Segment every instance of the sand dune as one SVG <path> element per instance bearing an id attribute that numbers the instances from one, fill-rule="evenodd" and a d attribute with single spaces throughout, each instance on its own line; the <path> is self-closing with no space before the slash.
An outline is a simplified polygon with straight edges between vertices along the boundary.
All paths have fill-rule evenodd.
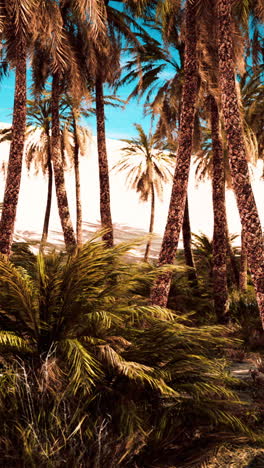
<path id="1" fill-rule="evenodd" d="M 123 240 L 130 240 L 147 232 L 149 223 L 150 208 L 149 204 L 140 202 L 137 194 L 125 187 L 125 174 L 117 174 L 110 170 L 111 200 L 112 212 L 116 241 Z M 37 241 L 40 237 L 43 223 L 46 202 L 47 180 L 42 174 L 35 175 L 33 170 L 28 174 L 25 168 L 23 169 L 16 224 L 16 239 Z M 97 161 L 96 142 L 94 137 L 88 155 L 81 158 L 80 168 L 81 172 L 81 187 L 83 207 L 84 231 L 84 239 L 100 228 L 98 168 Z M 195 176 L 195 168 L 192 166 L 189 184 L 189 198 L 191 223 L 192 231 L 196 233 L 203 232 L 212 237 L 213 226 L 212 215 L 211 185 L 209 181 L 203 183 L 196 187 Z M 171 188 L 170 184 L 165 186 L 163 202 L 157 201 L 156 211 L 155 228 L 156 235 L 153 241 L 152 255 L 156 257 L 165 225 L 168 211 Z M 54 189 L 51 217 L 49 241 L 59 246 L 63 246 L 63 242 Z M 228 190 L 227 195 L 227 207 L 230 232 L 239 234 L 240 230 L 239 218 L 233 193 Z M 263 213 L 264 183 L 260 178 L 262 168 L 261 164 L 253 170 L 254 174 L 253 188 L 263 223 L 264 219 Z M 75 192 L 73 171 L 67 171 L 66 176 L 66 184 L 72 218 L 75 224 Z M 120 149 L 123 145 L 122 141 L 107 139 L 109 165 L 110 169 L 120 157 Z M 9 145 L 5 142 L 1 145 L 0 162 L 1 168 L 3 161 L 7 161 Z M 0 201 L 3 197 L 4 187 L 3 173 L 0 177 Z M 144 251 L 144 245 L 140 250 Z"/>

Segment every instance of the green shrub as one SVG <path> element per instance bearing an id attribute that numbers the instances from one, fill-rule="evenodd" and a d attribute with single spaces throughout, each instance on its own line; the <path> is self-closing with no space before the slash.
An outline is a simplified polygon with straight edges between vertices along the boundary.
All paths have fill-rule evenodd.
<path id="1" fill-rule="evenodd" d="M 232 381 L 225 369 L 225 363 L 219 359 L 219 350 L 228 344 L 228 340 L 222 336 L 224 328 L 215 326 L 194 327 L 187 316 L 181 316 L 167 309 L 148 306 L 145 294 L 158 270 L 126 264 L 122 258 L 130 246 L 122 245 L 106 250 L 103 243 L 92 240 L 71 257 L 64 255 L 40 257 L 31 262 L 28 271 L 25 264 L 16 267 L 4 258 L 0 258 L 0 355 L 3 369 L 0 379 L 0 416 L 2 423 L 0 433 L 0 463 L 4 466 L 44 466 L 115 467 L 162 467 L 168 457 L 178 463 L 187 455 L 197 457 L 206 444 L 215 445 L 222 443 L 223 437 L 236 437 L 238 433 L 251 438 L 251 433 L 240 420 L 241 405 L 230 388 Z"/>

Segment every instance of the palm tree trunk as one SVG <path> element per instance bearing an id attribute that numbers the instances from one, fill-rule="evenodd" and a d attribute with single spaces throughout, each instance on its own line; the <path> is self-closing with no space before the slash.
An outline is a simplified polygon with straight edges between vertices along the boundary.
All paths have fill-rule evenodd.
<path id="1" fill-rule="evenodd" d="M 188 1 L 186 4 L 185 22 L 186 26 L 184 68 L 184 83 L 183 87 L 178 150 L 177 159 L 167 222 L 164 235 L 158 262 L 159 265 L 169 264 L 173 264 L 177 249 L 183 218 L 190 166 L 195 109 L 195 104 L 198 88 L 198 73 L 197 68 L 196 45 L 197 40 L 196 33 L 196 3 Z M 168 272 L 159 276 L 155 282 L 151 292 L 150 300 L 152 304 L 156 304 L 162 306 L 167 306 L 172 274 Z"/>
<path id="2" fill-rule="evenodd" d="M 151 212 L 149 230 L 149 234 L 151 234 L 153 233 L 154 223 L 155 205 L 155 192 L 154 185 L 155 184 L 151 183 Z M 144 261 L 148 262 L 148 258 L 151 244 L 151 239 L 149 239 L 147 243 L 144 257 Z"/>
<path id="3" fill-rule="evenodd" d="M 107 154 L 106 144 L 105 127 L 104 101 L 103 96 L 103 84 L 100 78 L 96 78 L 96 108 L 97 130 L 97 139 L 98 153 L 99 169 L 100 191 L 100 206 L 101 222 L 103 229 L 107 229 L 107 232 L 102 236 L 108 248 L 113 246 L 113 231 L 110 200 L 110 191 L 109 176 Z"/>
<path id="4" fill-rule="evenodd" d="M 213 201 L 214 221 L 213 244 L 213 282 L 214 308 L 217 319 L 220 323 L 225 321 L 225 316 L 228 309 L 227 267 L 227 246 L 226 237 L 227 227 L 225 193 L 225 178 L 223 152 L 219 131 L 219 116 L 217 104 L 214 97 L 210 95 L 211 131 L 213 155 L 213 172 L 212 187 Z"/>
<path id="5" fill-rule="evenodd" d="M 40 252 L 42 252 L 47 240 L 48 234 L 49 225 L 51 208 L 52 197 L 53 177 L 53 173 L 51 157 L 51 145 L 49 132 L 47 132 L 48 146 L 48 158 L 47 162 L 48 172 L 48 187 L 47 200 L 43 229 L 41 241 L 40 246 Z"/>
<path id="6" fill-rule="evenodd" d="M 218 0 L 217 4 L 219 53 L 219 74 L 222 108 L 224 124 L 228 144 L 232 182 L 236 198 L 242 226 L 244 230 L 248 261 L 251 272 L 263 328 L 264 328 L 264 257 L 262 231 L 255 201 L 251 186 L 245 152 L 245 147 L 241 120 L 235 82 L 235 73 L 233 57 L 232 31 L 231 16 L 231 0 Z"/>
<path id="7" fill-rule="evenodd" d="M 77 246 L 81 246 L 83 241 L 82 236 L 82 206 L 81 199 L 80 182 L 79 159 L 79 148 L 77 132 L 77 127 L 75 117 L 73 117 L 74 141 L 74 164 L 75 178 L 76 200 L 76 230 Z"/>
<path id="8" fill-rule="evenodd" d="M 246 253 L 245 236 L 243 230 L 241 232 L 241 242 L 240 261 L 240 265 L 239 284 L 239 288 L 244 294 L 247 290 L 247 257 Z"/>
<path id="9" fill-rule="evenodd" d="M 59 214 L 63 232 L 65 244 L 67 252 L 71 253 L 75 249 L 77 245 L 71 220 L 65 184 L 64 173 L 62 162 L 60 132 L 59 109 L 60 85 L 60 79 L 58 73 L 53 74 L 52 91 L 52 101 L 51 105 L 52 117 L 52 158 L 54 173 L 56 191 Z"/>
<path id="10" fill-rule="evenodd" d="M 237 288 L 239 288 L 239 271 L 237 261 L 230 239 L 228 228 L 228 226 L 227 225 L 226 232 L 227 254 L 229 258 L 230 264 L 230 268 L 231 278 L 233 285 Z"/>
<path id="11" fill-rule="evenodd" d="M 20 188 L 22 167 L 23 153 L 25 136 L 26 120 L 26 45 L 24 39 L 20 39 L 16 47 L 16 77 L 14 101 L 13 119 L 12 124 L 12 139 L 10 147 L 9 157 L 3 204 L 2 213 L 0 224 L 0 252 L 8 256 L 10 255 L 13 238 L 18 199 Z"/>
<path id="12" fill-rule="evenodd" d="M 198 288 L 198 281 L 194 262 L 191 245 L 191 231 L 190 224 L 189 211 L 188 194 L 186 197 L 184 213 L 182 229 L 183 241 L 185 261 L 187 267 L 189 267 L 188 272 L 188 279 L 191 285 Z"/>

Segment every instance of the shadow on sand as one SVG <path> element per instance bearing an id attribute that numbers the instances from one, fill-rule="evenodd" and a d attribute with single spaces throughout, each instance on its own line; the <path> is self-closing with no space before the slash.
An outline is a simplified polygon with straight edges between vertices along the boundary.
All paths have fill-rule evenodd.
<path id="1" fill-rule="evenodd" d="M 135 241 L 135 247 L 129 251 L 129 256 L 136 259 L 140 259 L 144 257 L 145 248 L 147 239 L 146 240 L 147 232 L 141 229 L 119 224 L 114 224 L 114 237 L 115 243 L 126 242 L 131 242 Z M 41 232 L 35 232 L 26 230 L 24 231 L 17 231 L 14 237 L 14 242 L 26 242 L 32 246 L 32 250 L 36 253 L 38 250 L 41 236 Z M 58 230 L 50 230 L 49 232 L 47 246 L 48 250 L 52 250 L 55 251 L 64 249 L 64 241 L 62 231 Z M 96 232 L 100 231 L 101 227 L 100 223 L 95 223 L 83 222 L 83 241 L 86 242 L 93 237 Z M 152 238 L 152 243 L 150 251 L 150 258 L 154 259 L 157 258 L 159 252 L 162 239 L 160 235 L 154 234 Z M 143 242 L 138 242 L 141 238 Z"/>

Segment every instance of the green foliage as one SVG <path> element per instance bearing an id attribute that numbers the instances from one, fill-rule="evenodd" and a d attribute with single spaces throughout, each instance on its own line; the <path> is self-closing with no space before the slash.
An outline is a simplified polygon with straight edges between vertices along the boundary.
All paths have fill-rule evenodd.
<path id="1" fill-rule="evenodd" d="M 251 350 L 263 348 L 264 340 L 263 330 L 259 318 L 259 312 L 254 290 L 252 286 L 249 286 L 247 292 L 243 293 L 233 290 L 230 296 L 230 308 L 229 310 L 230 318 L 235 327 L 235 334 L 243 340 L 244 347 Z"/>
<path id="2" fill-rule="evenodd" d="M 2 257 L 0 263 L 0 359 L 2 366 L 0 381 L 0 417 L 3 422 L 0 433 L 0 465 L 9 466 L 23 460 L 24 466 L 65 466 L 70 463 L 80 466 L 103 467 L 161 466 L 168 455 L 178 462 L 186 451 L 191 455 L 194 446 L 196 457 L 199 453 L 196 445 L 198 434 L 202 445 L 207 444 L 208 432 L 215 446 L 224 434 L 240 433 L 250 438 L 250 432 L 239 418 L 240 405 L 230 386 L 232 382 L 220 358 L 222 347 L 232 344 L 223 335 L 223 327 L 195 327 L 187 316 L 177 314 L 167 309 L 149 306 L 144 294 L 159 271 L 147 265 L 126 264 L 122 258 L 131 246 L 121 244 L 111 249 L 105 249 L 104 243 L 92 239 L 72 257 L 60 254 L 30 258 L 28 271 L 26 265 L 30 256 L 25 248 L 25 263 L 16 258 L 17 266 Z"/>
<path id="3" fill-rule="evenodd" d="M 155 136 L 150 133 L 147 136 L 140 124 L 134 124 L 138 133 L 135 138 L 122 140 L 126 145 L 121 149 L 123 156 L 117 164 L 112 168 L 118 172 L 123 171 L 127 174 L 126 180 L 128 187 L 135 189 L 138 193 L 141 201 L 148 201 L 153 187 L 158 198 L 162 199 L 163 185 L 171 181 L 173 177 L 173 166 L 175 162 L 175 157 L 167 153 L 165 145 L 161 145 Z"/>

